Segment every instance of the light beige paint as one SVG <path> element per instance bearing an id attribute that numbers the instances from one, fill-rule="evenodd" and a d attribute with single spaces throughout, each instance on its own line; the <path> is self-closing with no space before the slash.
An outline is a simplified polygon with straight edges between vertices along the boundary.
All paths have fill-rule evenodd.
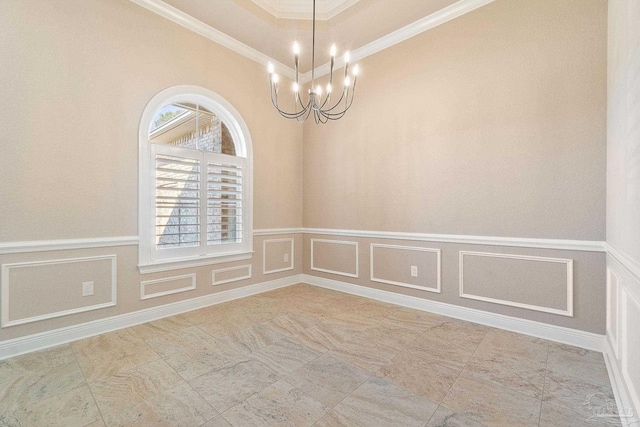
<path id="1" fill-rule="evenodd" d="M 316 237 L 310 241 L 309 246 L 304 252 L 311 254 L 310 257 L 313 261 L 310 266 L 311 270 L 316 271 L 326 270 L 342 276 L 346 275 L 351 276 L 355 276 L 359 274 L 358 265 L 358 246 L 351 241 L 337 239 L 331 240 Z"/>
<path id="2" fill-rule="evenodd" d="M 603 240 L 605 231 L 606 0 L 563 0 L 517 1 L 499 0 L 361 61 L 362 72 L 352 109 L 339 121 L 320 126 L 307 122 L 304 131 L 304 227 L 498 236 Z"/>
<path id="3" fill-rule="evenodd" d="M 64 260 L 54 263 L 36 263 L 24 265 L 13 265 L 5 266 L 7 273 L 6 294 L 2 295 L 9 308 L 9 321 L 14 322 L 34 317 L 54 314 L 56 312 L 81 308 L 108 303 L 115 303 L 112 298 L 113 280 L 112 268 L 115 260 L 110 257 L 100 259 L 88 259 Z M 87 296 L 82 295 L 82 284 L 86 282 L 93 282 L 93 295 Z"/>
<path id="4" fill-rule="evenodd" d="M 311 50 L 312 43 L 311 22 L 307 20 L 278 19 L 249 0 L 164 0 L 169 4 L 214 28 L 219 30 L 288 66 L 293 67 L 292 43 L 297 40 L 301 47 L 300 63 L 301 71 L 305 72 L 311 69 Z M 347 50 L 354 50 L 454 3 L 457 0 L 407 0 L 397 1 L 362 0 L 328 21 L 318 21 L 316 27 L 316 67 L 329 61 L 330 46 L 335 42 L 340 55 Z M 309 10 L 312 11 L 312 1 L 308 0 Z"/>
<path id="5" fill-rule="evenodd" d="M 607 170 L 607 242 L 624 252 L 640 264 L 640 33 L 640 2 L 633 0 L 613 0 L 609 2 L 608 119 Z"/>
<path id="6" fill-rule="evenodd" d="M 295 244 L 292 238 L 281 238 L 277 239 L 266 239 L 264 243 L 266 250 L 263 268 L 265 272 L 276 272 L 291 268 L 294 264 L 294 256 Z M 287 259 L 285 261 L 285 254 Z"/>
<path id="7" fill-rule="evenodd" d="M 552 259 L 529 260 L 525 259 L 492 257 L 491 255 L 465 254 L 463 258 L 463 292 L 470 297 L 490 298 L 496 300 L 503 300 L 505 304 L 516 303 L 537 306 L 539 310 L 552 309 L 563 311 L 569 311 L 567 298 L 568 288 L 573 286 L 573 282 L 568 273 L 567 263 L 561 262 L 556 262 Z"/>
<path id="8" fill-rule="evenodd" d="M 195 284 L 195 278 L 189 275 L 175 275 L 169 276 L 158 281 L 147 281 L 145 280 L 141 281 L 140 285 L 143 290 L 145 297 L 159 297 L 164 296 L 165 293 L 182 292 L 190 292 L 196 289 L 191 289 Z"/>
<path id="9" fill-rule="evenodd" d="M 438 262 L 438 253 L 419 250 L 420 246 L 415 246 L 412 242 L 411 245 L 403 248 L 378 247 L 370 248 L 373 252 L 372 257 L 373 261 L 373 265 L 370 271 L 373 275 L 372 280 L 376 281 L 380 280 L 388 282 L 397 282 L 403 284 L 436 290 L 438 287 L 438 275 L 440 266 Z M 411 271 L 412 266 L 417 267 L 417 277 L 411 277 Z"/>
<path id="10" fill-rule="evenodd" d="M 140 275 L 137 268 L 137 245 L 119 247 L 55 251 L 0 255 L 0 264 L 67 259 L 90 256 L 116 255 L 118 264 L 117 275 L 117 292 L 118 304 L 112 307 L 50 319 L 22 325 L 18 325 L 0 329 L 0 341 L 87 322 L 186 300 L 257 283 L 264 282 L 302 273 L 302 235 L 256 236 L 254 240 L 254 256 L 249 260 L 155 273 Z M 266 275 L 262 274 L 263 239 L 294 237 L 296 250 L 294 270 Z M 192 273 L 196 273 L 196 290 L 143 300 L 140 299 L 140 282 L 171 277 Z M 45 278 L 30 283 L 29 292 L 22 297 L 23 306 L 12 306 L 19 310 L 30 310 L 28 305 L 35 304 L 51 313 L 68 308 L 68 305 L 56 302 L 47 304 L 42 291 L 50 282 Z M 211 287 L 212 271 L 223 268 L 252 264 L 252 278 Z M 67 293 L 81 292 L 81 284 L 74 283 L 65 288 Z M 81 306 L 83 300 L 75 298 L 74 302 Z M 72 272 L 72 276 L 80 273 Z"/>
<path id="11" fill-rule="evenodd" d="M 240 265 L 240 266 L 221 268 L 223 269 L 217 269 L 213 271 L 212 280 L 212 285 L 217 286 L 221 284 L 222 282 L 227 283 L 235 281 L 243 280 L 252 275 L 252 270 L 251 265 Z"/>
<path id="12" fill-rule="evenodd" d="M 605 2 L 576 0 L 523 2 L 500 0 L 364 60 L 354 109 L 341 121 L 323 127 L 311 125 L 300 127 L 279 117 L 270 106 L 263 67 L 125 0 L 42 2 L 35 0 L 7 0 L 0 2 L 0 57 L 7 58 L 0 72 L 0 114 L 5 118 L 0 148 L 2 154 L 0 172 L 0 242 L 13 241 L 137 235 L 137 137 L 140 114 L 150 98 L 164 88 L 180 84 L 199 85 L 221 94 L 240 112 L 249 127 L 254 145 L 254 228 L 311 227 L 599 240 L 604 237 L 604 62 Z M 302 256 L 306 273 L 502 314 L 599 333 L 604 333 L 604 255 L 599 253 L 426 243 L 443 250 L 442 295 L 369 281 L 369 239 L 347 239 L 360 242 L 357 260 L 354 245 L 320 246 L 315 265 L 353 275 L 358 261 L 360 279 L 310 270 L 310 238 L 295 235 L 295 269 L 263 275 L 263 239 L 273 236 L 255 236 L 252 260 L 144 275 L 137 273 L 137 246 L 1 255 L 0 264 L 112 254 L 118 257 L 118 306 L 1 329 L 0 341 L 166 304 L 301 273 Z M 458 297 L 458 253 L 462 249 L 575 259 L 575 314 L 571 318 Z M 140 301 L 140 282 L 196 272 L 197 290 Z M 210 287 L 213 269 L 252 264 L 253 278 Z M 58 303 L 45 307 L 50 313 L 63 309 Z M 390 267 L 379 274 L 402 277 Z M 277 252 L 264 254 L 268 261 L 283 255 Z M 411 242 L 387 240 L 376 242 L 407 245 Z"/>
<path id="13" fill-rule="evenodd" d="M 263 67 L 222 47 L 127 0 L 97 1 L 67 1 L 9 0 L 0 2 L 0 55 L 2 59 L 0 115 L 4 118 L 0 146 L 2 157 L 0 171 L 0 241 L 14 241 L 137 235 L 138 159 L 138 126 L 144 107 L 153 96 L 167 87 L 184 84 L 201 86 L 220 94 L 237 109 L 247 124 L 253 140 L 254 164 L 254 228 L 300 227 L 302 219 L 302 184 L 300 179 L 302 162 L 302 127 L 281 119 L 270 105 Z"/>
<path id="14" fill-rule="evenodd" d="M 418 242 L 390 239 L 348 238 L 359 243 L 358 265 L 361 273 L 359 278 L 355 278 L 317 271 L 311 269 L 311 239 L 345 239 L 339 236 L 304 234 L 304 250 L 306 255 L 303 264 L 303 272 L 307 274 L 373 288 L 500 314 L 596 333 L 603 334 L 605 329 L 605 257 L 604 253 L 525 248 L 428 242 Z M 574 259 L 574 316 L 570 317 L 488 302 L 466 299 L 459 296 L 459 251 L 474 251 L 506 254 L 570 259 Z M 419 246 L 442 249 L 442 290 L 440 294 L 422 290 L 402 287 L 371 281 L 369 277 L 370 261 L 369 247 L 371 243 L 377 243 L 406 246 Z M 527 283 L 513 283 L 510 291 L 512 295 L 526 295 L 528 291 L 525 287 Z M 491 280 L 486 280 L 481 289 L 491 295 L 494 284 Z M 534 274 L 544 276 L 547 271 L 544 266 Z M 512 266 L 514 275 L 520 275 L 520 266 Z M 331 256 L 332 247 L 322 252 L 322 256 Z M 379 274 L 391 275 L 391 270 Z M 348 264 L 352 265 L 353 259 Z"/>

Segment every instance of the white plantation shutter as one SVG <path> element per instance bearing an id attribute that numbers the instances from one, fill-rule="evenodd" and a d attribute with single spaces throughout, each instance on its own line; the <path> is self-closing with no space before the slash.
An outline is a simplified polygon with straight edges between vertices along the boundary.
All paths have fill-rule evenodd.
<path id="1" fill-rule="evenodd" d="M 218 245 L 228 243 L 241 243 L 243 227 L 243 176 L 242 159 L 225 156 L 216 156 L 216 160 L 210 158 L 214 156 L 209 155 L 210 159 L 207 163 L 207 245 Z"/>
<path id="2" fill-rule="evenodd" d="M 244 169 L 245 159 L 231 156 L 160 144 L 152 144 L 152 151 L 154 170 L 154 222 L 155 242 L 152 251 L 152 259 L 164 259 L 206 254 L 234 252 L 242 249 L 244 213 L 243 199 Z"/>
<path id="3" fill-rule="evenodd" d="M 248 127 L 238 112 L 224 98 L 205 88 L 181 85 L 166 89 L 155 95 L 146 106 L 140 121 L 139 134 L 139 177 L 138 232 L 140 236 L 138 250 L 138 266 L 142 274 L 252 258 L 253 249 L 252 218 L 253 172 L 252 143 Z"/>
<path id="4" fill-rule="evenodd" d="M 165 258 L 174 257 L 178 254 L 195 254 L 200 252 L 198 248 L 201 244 L 202 168 L 201 154 L 197 151 L 175 147 L 154 144 L 152 149 L 154 162 L 155 176 L 155 195 L 154 199 L 155 219 L 154 229 L 155 233 L 155 246 L 156 258 Z"/>

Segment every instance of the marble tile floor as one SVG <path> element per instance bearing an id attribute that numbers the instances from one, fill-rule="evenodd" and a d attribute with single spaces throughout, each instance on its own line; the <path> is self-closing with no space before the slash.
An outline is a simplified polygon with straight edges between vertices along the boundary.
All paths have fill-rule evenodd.
<path id="1" fill-rule="evenodd" d="M 594 410 L 584 403 L 591 396 L 596 405 L 614 399 L 602 354 L 424 312 L 301 284 L 113 332 L 0 362 L 0 426 L 161 426 L 210 427 L 239 426 L 468 427 L 521 426 L 564 427 L 613 425 L 589 420 Z"/>

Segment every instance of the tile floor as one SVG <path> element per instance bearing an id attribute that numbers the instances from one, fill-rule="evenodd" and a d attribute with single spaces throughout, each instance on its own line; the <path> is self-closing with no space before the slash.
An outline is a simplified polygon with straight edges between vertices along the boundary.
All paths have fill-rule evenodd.
<path id="1" fill-rule="evenodd" d="M 374 426 L 427 427 L 532 426 L 566 427 L 612 425 L 587 421 L 592 412 L 584 403 L 589 395 L 614 400 L 602 354 L 427 313 L 301 284 L 271 292 L 179 315 L 0 362 L 0 426 L 143 426 L 158 425 L 191 427 L 258 426 L 332 427 L 343 426 Z"/>

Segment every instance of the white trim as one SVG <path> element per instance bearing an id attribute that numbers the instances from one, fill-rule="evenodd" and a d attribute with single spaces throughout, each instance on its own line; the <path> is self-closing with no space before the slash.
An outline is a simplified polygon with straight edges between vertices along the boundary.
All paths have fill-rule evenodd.
<path id="1" fill-rule="evenodd" d="M 565 240 L 559 239 L 541 239 L 502 237 L 459 235 L 373 231 L 337 229 L 302 228 L 277 228 L 273 229 L 253 229 L 253 237 L 262 236 L 296 234 L 310 234 L 389 239 L 412 241 L 454 243 L 514 247 L 536 248 L 599 252 L 607 252 L 613 256 L 640 280 L 640 264 L 635 262 L 627 255 L 607 243 L 600 241 Z M 113 237 L 50 240 L 5 242 L 0 243 L 0 255 L 16 253 L 39 252 L 49 251 L 137 245 L 139 241 L 138 236 L 118 236 Z"/>
<path id="2" fill-rule="evenodd" d="M 193 274 L 188 274 L 157 279 L 144 281 L 140 282 L 140 299 L 144 300 L 179 293 L 197 289 L 196 288 L 196 273 L 191 273 Z M 173 289 L 165 291 L 148 294 L 147 295 L 145 291 L 147 285 L 183 279 L 185 278 L 191 278 L 191 285 L 181 288 Z"/>
<path id="3" fill-rule="evenodd" d="M 614 355 L 617 360 L 620 356 L 620 319 L 621 315 L 620 311 L 621 307 L 620 301 L 621 297 L 620 292 L 620 283 L 618 278 L 612 270 L 608 267 L 606 267 L 606 330 L 608 339 Z M 615 292 L 616 301 L 615 314 L 616 314 L 615 319 L 613 318 L 611 299 Z M 615 279 L 615 290 L 613 287 L 613 279 Z M 612 324 L 615 320 L 615 331 Z M 615 336 L 615 341 L 613 341 L 613 336 Z"/>
<path id="4" fill-rule="evenodd" d="M 212 280 L 211 285 L 213 286 L 249 279 L 252 277 L 252 264 L 247 264 L 245 265 L 237 266 L 225 268 L 214 270 L 212 270 Z M 216 281 L 216 273 L 245 269 L 248 268 L 248 274 L 244 276 L 239 276 L 219 281 Z"/>
<path id="5" fill-rule="evenodd" d="M 115 316 L 44 332 L 0 342 L 0 360 L 26 353 L 67 343 L 73 341 L 140 324 L 170 316 L 237 299 L 300 283 L 301 279 L 300 274 L 287 277 L 195 298 Z"/>
<path id="6" fill-rule="evenodd" d="M 464 251 L 459 251 L 459 296 L 465 298 L 521 308 L 566 316 L 573 317 L 573 259 L 567 259 L 519 255 Z M 563 310 L 547 307 L 521 303 L 512 301 L 486 297 L 470 294 L 464 292 L 464 255 L 483 257 L 500 258 L 524 260 L 541 262 L 560 263 L 566 264 L 567 279 L 566 286 L 567 309 Z"/>
<path id="7" fill-rule="evenodd" d="M 138 236 L 119 236 L 117 237 L 108 237 L 90 238 L 68 239 L 28 241 L 6 242 L 0 242 L 0 255 L 19 253 L 39 252 L 50 251 L 109 247 L 126 246 L 138 244 Z"/>
<path id="8" fill-rule="evenodd" d="M 294 261 L 295 255 L 294 242 L 294 238 L 283 238 L 279 239 L 267 239 L 263 240 L 263 274 L 265 275 L 280 272 L 292 270 L 294 269 Z M 266 271 L 266 251 L 267 243 L 282 242 L 286 242 L 290 240 L 290 266 L 278 269 L 270 270 Z"/>
<path id="9" fill-rule="evenodd" d="M 301 281 L 308 284 L 364 297 L 459 319 L 532 336 L 596 351 L 602 352 L 605 347 L 605 336 L 589 332 L 528 320 L 440 302 L 367 287 L 339 281 L 304 274 Z"/>
<path id="10" fill-rule="evenodd" d="M 243 252 L 235 254 L 205 256 L 201 256 L 190 258 L 184 258 L 167 261 L 153 262 L 138 265 L 139 271 L 141 274 L 145 274 L 159 272 L 163 272 L 194 267 L 231 262 L 252 259 L 254 251 L 249 252 Z"/>
<path id="11" fill-rule="evenodd" d="M 310 244 L 311 251 L 310 256 L 310 269 L 313 270 L 332 274 L 355 278 L 359 278 L 359 246 L 358 242 L 349 241 L 345 241 L 325 239 L 316 239 L 312 238 Z M 316 242 L 329 243 L 347 245 L 352 245 L 356 247 L 355 262 L 355 274 L 346 272 L 343 272 L 320 268 L 314 266 L 314 243 Z"/>
<path id="12" fill-rule="evenodd" d="M 441 249 L 418 247 L 406 246 L 370 243 L 370 281 L 399 286 L 437 293 L 441 293 Z M 403 250 L 428 252 L 435 253 L 437 258 L 436 263 L 436 288 L 414 285 L 414 284 L 384 279 L 374 277 L 374 248 L 387 248 Z"/>
<path id="13" fill-rule="evenodd" d="M 281 228 L 277 229 L 254 229 L 253 234 L 255 236 L 264 236 L 279 235 L 296 234 L 300 234 L 304 233 L 304 228 Z"/>
<path id="14" fill-rule="evenodd" d="M 564 250 L 599 252 L 605 252 L 604 242 L 600 241 L 524 238 L 504 237 L 436 234 L 357 230 L 335 229 L 304 228 L 304 233 L 309 234 L 343 236 L 399 240 L 433 242 L 453 243 L 513 247 L 538 248 Z"/>
<path id="15" fill-rule="evenodd" d="M 102 256 L 53 260 L 36 261 L 5 264 L 1 265 L 1 273 L 0 300 L 2 301 L 1 326 L 2 328 L 25 324 L 89 311 L 97 310 L 103 308 L 115 306 L 117 302 L 117 259 L 116 255 L 106 255 Z M 10 295 L 9 270 L 16 268 L 26 268 L 35 266 L 97 261 L 98 260 L 111 260 L 111 301 L 103 303 L 87 306 L 30 317 L 17 320 L 10 320 L 9 304 L 10 300 Z"/>
<path id="16" fill-rule="evenodd" d="M 603 245 L 607 253 L 610 255 L 636 279 L 634 280 L 640 281 L 640 262 L 636 261 L 634 258 L 627 254 L 623 251 L 608 243 L 604 242 L 603 241 Z"/>
<path id="17" fill-rule="evenodd" d="M 621 340 L 621 368 L 622 376 L 626 385 L 629 396 L 635 408 L 640 409 L 640 389 L 640 385 L 631 380 L 629 373 L 629 367 L 630 363 L 637 364 L 638 357 L 637 353 L 638 349 L 628 349 L 628 334 L 638 334 L 637 329 L 638 325 L 632 325 L 628 324 L 627 314 L 629 305 L 632 303 L 640 314 L 640 302 L 628 290 L 623 288 L 622 293 L 622 310 L 620 314 L 622 321 L 622 325 L 621 329 L 622 335 Z"/>
<path id="18" fill-rule="evenodd" d="M 247 58 L 265 66 L 270 62 L 274 65 L 276 71 L 288 78 L 295 79 L 295 71 L 291 68 L 273 59 L 261 52 L 202 22 L 180 10 L 160 0 L 131 0 L 132 2 L 180 25 Z M 265 82 L 268 78 L 266 69 L 265 68 Z"/>

